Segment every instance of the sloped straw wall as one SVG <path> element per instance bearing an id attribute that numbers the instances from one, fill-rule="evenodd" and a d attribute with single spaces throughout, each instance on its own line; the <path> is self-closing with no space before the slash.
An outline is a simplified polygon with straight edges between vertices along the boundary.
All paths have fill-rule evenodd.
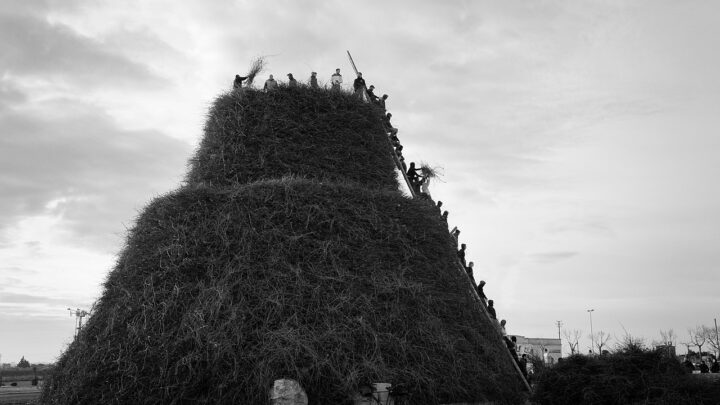
<path id="1" fill-rule="evenodd" d="M 138 218 L 89 322 L 58 362 L 55 374 L 44 390 L 41 402 L 57 404 L 266 404 L 268 390 L 276 378 L 295 378 L 305 388 L 312 404 L 348 404 L 360 384 L 376 382 L 402 383 L 410 390 L 413 404 L 488 401 L 521 403 L 522 387 L 496 334 L 469 295 L 465 276 L 455 268 L 455 247 L 435 207 L 426 201 L 406 199 L 397 191 L 386 139 L 378 129 L 378 112 L 342 93 L 281 88 L 275 95 L 251 91 L 221 96 L 212 108 L 201 147 L 193 160 L 187 186 L 152 201 Z M 220 114 L 234 124 L 218 124 Z M 322 136 L 312 131 L 313 125 L 322 129 Z M 323 110 L 329 115 L 305 116 Z M 303 101 L 324 107 L 301 106 Z"/>

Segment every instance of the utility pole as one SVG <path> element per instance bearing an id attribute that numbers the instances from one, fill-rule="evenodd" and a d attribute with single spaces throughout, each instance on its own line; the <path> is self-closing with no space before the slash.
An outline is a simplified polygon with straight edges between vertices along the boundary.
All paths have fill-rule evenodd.
<path id="1" fill-rule="evenodd" d="M 716 346 L 720 346 L 720 338 L 718 333 L 718 329 L 717 320 L 718 319 L 714 318 L 714 321 L 716 333 Z M 717 357 L 717 354 L 716 355 Z"/>
<path id="2" fill-rule="evenodd" d="M 561 330 L 561 326 L 563 325 L 562 321 L 558 320 L 556 322 L 558 329 L 558 339 L 560 343 L 560 349 L 561 347 L 560 354 L 561 352 L 560 357 L 562 357 L 562 349 Z"/>
<path id="3" fill-rule="evenodd" d="M 562 321 L 558 320 L 556 322 L 558 329 L 558 339 L 561 340 L 561 326 L 563 325 Z"/>
<path id="4" fill-rule="evenodd" d="M 74 338 L 77 338 L 78 334 L 79 334 L 82 327 L 82 322 L 83 318 L 89 315 L 89 312 L 76 308 L 73 313 L 73 311 L 71 308 L 67 308 L 68 311 L 70 311 L 70 316 L 74 315 L 76 319 L 74 335 Z"/>
<path id="5" fill-rule="evenodd" d="M 590 320 L 591 334 L 591 353 L 594 354 L 594 337 L 592 321 L 592 313 L 594 310 L 595 309 L 590 309 L 586 311 L 589 313 Z"/>

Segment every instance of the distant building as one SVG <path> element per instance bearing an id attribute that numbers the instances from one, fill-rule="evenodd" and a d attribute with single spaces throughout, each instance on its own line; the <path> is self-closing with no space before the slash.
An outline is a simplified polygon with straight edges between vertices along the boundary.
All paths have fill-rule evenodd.
<path id="1" fill-rule="evenodd" d="M 517 340 L 517 350 L 518 356 L 525 354 L 543 359 L 542 358 L 546 348 L 548 351 L 548 361 L 552 364 L 556 364 L 562 356 L 561 349 L 562 347 L 561 340 L 556 338 L 529 338 L 522 336 L 515 335 Z"/>
<path id="2" fill-rule="evenodd" d="M 670 345 L 664 344 L 662 345 L 656 345 L 655 348 L 656 350 L 661 351 L 669 357 L 674 358 L 676 357 L 676 350 L 674 345 Z"/>

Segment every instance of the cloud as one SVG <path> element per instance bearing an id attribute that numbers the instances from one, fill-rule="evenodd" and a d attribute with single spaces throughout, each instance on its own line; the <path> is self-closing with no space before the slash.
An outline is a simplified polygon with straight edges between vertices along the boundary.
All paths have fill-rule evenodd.
<path id="1" fill-rule="evenodd" d="M 26 304 L 39 304 L 62 305 L 68 304 L 66 302 L 73 301 L 66 298 L 61 298 L 42 296 L 29 294 L 8 292 L 6 291 L 0 291 L 0 302 L 3 306 L 8 305 L 19 304 L 19 307 L 22 307 Z"/>
<path id="2" fill-rule="evenodd" d="M 551 264 L 560 261 L 569 259 L 578 255 L 578 252 L 561 251 L 557 252 L 548 252 L 542 253 L 528 254 L 527 257 L 532 261 L 542 264 Z"/>
<path id="3" fill-rule="evenodd" d="M 47 86 L 49 82 L 62 85 L 68 82 L 88 88 L 98 86 L 115 87 L 119 86 L 154 87 L 159 88 L 166 85 L 166 80 L 151 72 L 146 66 L 128 59 L 113 49 L 91 38 L 82 36 L 67 26 L 60 24 L 52 24 L 40 16 L 21 14 L 0 13 L 0 68 L 4 75 L 12 77 L 28 77 Z"/>
<path id="4" fill-rule="evenodd" d="M 117 238 L 117 234 L 125 231 L 120 224 L 134 216 L 133 209 L 137 209 L 155 195 L 168 191 L 179 183 L 184 172 L 185 163 L 191 152 L 190 145 L 167 136 L 156 130 L 124 130 L 119 128 L 111 118 L 93 106 L 69 100 L 56 100 L 42 103 L 0 115 L 0 126 L 4 129 L 0 140 L 0 188 L 4 191 L 0 196 L 0 230 L 24 218 L 39 215 L 56 215 L 66 221 L 73 236 L 102 245 Z"/>

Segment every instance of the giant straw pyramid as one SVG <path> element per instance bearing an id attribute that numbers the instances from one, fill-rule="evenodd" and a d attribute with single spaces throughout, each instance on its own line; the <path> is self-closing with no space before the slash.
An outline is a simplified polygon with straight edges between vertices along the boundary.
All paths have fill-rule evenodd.
<path id="1" fill-rule="evenodd" d="M 312 404 L 349 404 L 361 383 L 386 382 L 405 385 L 414 404 L 494 401 L 498 403 L 522 403 L 522 386 L 497 332 L 475 305 L 467 277 L 457 269 L 455 244 L 432 202 L 404 197 L 398 190 L 390 146 L 381 123 L 382 110 L 341 91 L 282 87 L 270 93 L 247 89 L 219 96 L 208 114 L 204 137 L 190 165 L 184 186 L 154 200 L 140 213 L 87 325 L 58 361 L 54 376 L 42 393 L 43 404 L 265 404 L 274 379 L 289 378 L 300 381 Z"/>

